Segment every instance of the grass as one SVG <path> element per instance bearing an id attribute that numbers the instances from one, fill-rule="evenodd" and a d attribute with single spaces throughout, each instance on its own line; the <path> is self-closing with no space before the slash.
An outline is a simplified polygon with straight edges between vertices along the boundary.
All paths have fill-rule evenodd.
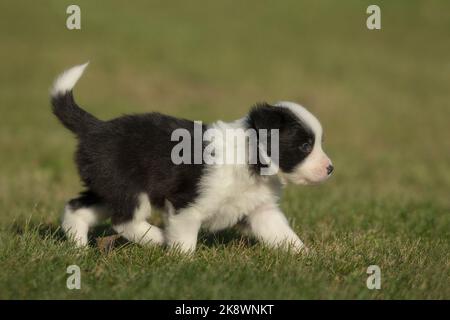
<path id="1" fill-rule="evenodd" d="M 67 1 L 43 1 L 34 4 L 20 1 L 2 1 L 0 5 L 0 252 L 0 299 L 102 299 L 191 299 L 403 299 L 449 299 L 450 161 L 449 92 L 450 74 L 450 23 L 446 16 L 450 6 L 447 1 L 377 1 L 382 11 L 382 31 L 370 31 L 365 27 L 366 7 L 374 1 L 261 2 L 211 1 L 165 3 L 155 1 L 107 2 L 78 1 L 82 11 L 82 31 L 69 31 L 65 27 Z M 257 101 L 293 100 L 305 104 L 320 118 L 325 130 L 325 148 L 337 170 L 330 181 L 318 187 L 287 187 L 281 205 L 296 230 L 313 251 L 310 256 L 298 256 L 269 250 L 233 230 L 213 235 L 202 234 L 197 253 L 189 257 L 157 248 L 147 248 L 118 241 L 112 250 L 102 251 L 95 246 L 95 238 L 113 234 L 108 223 L 92 232 L 92 245 L 88 250 L 78 251 L 65 240 L 59 228 L 59 216 L 65 201 L 82 189 L 72 159 L 75 141 L 50 113 L 47 93 L 54 76 L 67 67 L 88 60 L 92 63 L 76 89 L 77 101 L 100 118 L 110 118 L 123 113 L 157 111 L 198 120 L 234 119 L 240 117 Z M 66 285 L 66 267 L 73 263 L 82 269 L 82 290 L 67 290 Z M 382 274 L 382 290 L 368 290 L 366 268 L 373 264 L 380 266 Z"/>

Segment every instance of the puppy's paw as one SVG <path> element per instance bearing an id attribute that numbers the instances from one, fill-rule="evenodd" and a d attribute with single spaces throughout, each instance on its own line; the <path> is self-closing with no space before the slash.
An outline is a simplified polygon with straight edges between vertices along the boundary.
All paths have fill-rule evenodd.
<path id="1" fill-rule="evenodd" d="M 303 242 L 299 239 L 295 239 L 291 241 L 285 241 L 280 247 L 285 250 L 292 253 L 297 254 L 308 254 L 309 252 L 309 248 L 305 246 Z"/>

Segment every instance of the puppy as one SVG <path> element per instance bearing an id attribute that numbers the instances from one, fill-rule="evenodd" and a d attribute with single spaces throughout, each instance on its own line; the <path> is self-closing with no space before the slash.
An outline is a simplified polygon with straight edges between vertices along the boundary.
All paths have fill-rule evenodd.
<path id="1" fill-rule="evenodd" d="M 228 123 L 220 121 L 207 125 L 153 112 L 139 115 L 127 115 L 108 121 L 100 120 L 78 106 L 74 100 L 72 89 L 86 68 L 86 63 L 67 70 L 56 79 L 51 90 L 51 101 L 53 112 L 63 125 L 76 135 L 78 143 L 75 159 L 81 179 L 87 189 L 66 204 L 62 221 L 62 229 L 79 246 L 88 245 L 88 230 L 105 218 L 110 218 L 115 231 L 130 241 L 141 244 L 168 245 L 186 252 L 195 250 L 199 229 L 202 227 L 213 232 L 244 222 L 253 236 L 271 247 L 292 248 L 297 251 L 304 249 L 304 244 L 290 227 L 278 204 L 282 186 L 289 182 L 296 184 L 314 184 L 326 180 L 333 170 L 332 163 L 322 149 L 322 127 L 318 120 L 302 106 L 291 102 L 280 102 L 272 106 L 266 103 L 256 104 L 244 118 Z M 204 159 L 197 159 L 208 150 L 211 157 L 245 154 L 243 162 L 209 162 Z M 164 230 L 152 225 L 146 220 L 150 217 L 152 206 L 164 211 Z M 245 137 L 241 145 L 228 141 L 224 138 L 229 130 L 237 133 L 236 138 Z M 194 137 L 194 142 L 185 143 L 185 148 L 177 154 L 180 146 L 176 138 L 185 135 Z M 206 132 L 216 132 L 215 138 L 205 139 Z M 249 149 L 258 151 L 256 155 L 246 155 Z M 246 131 L 256 132 L 256 135 L 246 135 Z"/>

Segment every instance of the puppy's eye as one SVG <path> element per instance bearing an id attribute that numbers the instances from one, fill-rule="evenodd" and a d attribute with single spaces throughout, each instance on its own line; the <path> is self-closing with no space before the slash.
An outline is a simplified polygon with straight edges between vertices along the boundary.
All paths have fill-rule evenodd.
<path id="1" fill-rule="evenodd" d="M 304 143 L 303 145 L 299 147 L 302 152 L 306 153 L 310 153 L 312 150 L 312 145 L 309 143 Z"/>

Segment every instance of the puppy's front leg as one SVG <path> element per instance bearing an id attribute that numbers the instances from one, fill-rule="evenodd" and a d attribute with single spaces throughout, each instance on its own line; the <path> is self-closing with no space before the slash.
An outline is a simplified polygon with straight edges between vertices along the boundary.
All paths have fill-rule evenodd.
<path id="1" fill-rule="evenodd" d="M 168 210 L 166 222 L 165 234 L 166 242 L 169 247 L 179 248 L 182 252 L 190 252 L 194 251 L 196 247 L 198 234 L 201 224 L 198 212 L 191 208 L 176 212 L 173 210 Z"/>
<path id="2" fill-rule="evenodd" d="M 307 250 L 303 243 L 290 227 L 286 218 L 276 204 L 266 204 L 258 208 L 249 214 L 248 219 L 250 230 L 253 235 L 264 243 L 272 247 L 277 247 L 288 248 L 291 246 L 296 251 Z"/>

